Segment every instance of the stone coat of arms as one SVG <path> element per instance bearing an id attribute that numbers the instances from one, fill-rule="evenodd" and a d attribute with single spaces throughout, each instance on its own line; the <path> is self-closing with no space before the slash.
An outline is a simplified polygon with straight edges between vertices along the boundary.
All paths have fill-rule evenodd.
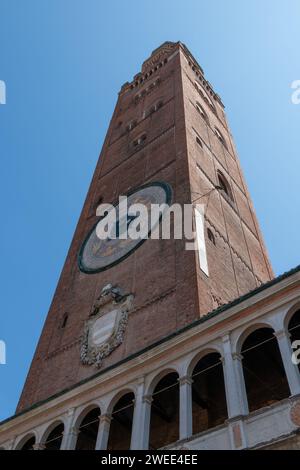
<path id="1" fill-rule="evenodd" d="M 82 339 L 80 359 L 82 363 L 88 365 L 94 365 L 100 369 L 103 359 L 107 356 L 123 342 L 125 332 L 128 320 L 128 312 L 132 309 L 133 299 L 133 294 L 123 294 L 119 287 L 109 284 L 102 289 L 100 295 L 94 304 L 90 316 L 86 322 Z"/>

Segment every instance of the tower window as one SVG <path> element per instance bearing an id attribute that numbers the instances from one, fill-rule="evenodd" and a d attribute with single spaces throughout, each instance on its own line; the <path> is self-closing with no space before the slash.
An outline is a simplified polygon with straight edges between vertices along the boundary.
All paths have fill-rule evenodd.
<path id="1" fill-rule="evenodd" d="M 225 177 L 222 173 L 218 171 L 218 184 L 224 195 L 225 194 L 232 202 L 234 201 L 232 191 L 229 183 Z"/>
<path id="2" fill-rule="evenodd" d="M 126 128 L 128 130 L 126 131 L 131 131 L 137 124 L 137 120 L 133 120 L 129 122 Z"/>
<path id="3" fill-rule="evenodd" d="M 216 126 L 215 128 L 215 134 L 219 140 L 225 147 L 227 149 L 228 149 L 226 141 L 224 137 L 220 131 Z"/>
<path id="4" fill-rule="evenodd" d="M 196 137 L 196 141 L 198 145 L 202 148 L 203 148 L 203 145 L 201 140 L 197 135 Z"/>
<path id="5" fill-rule="evenodd" d="M 147 137 L 145 133 L 143 134 L 133 141 L 133 146 L 136 147 L 140 145 L 145 141 Z"/>
<path id="6" fill-rule="evenodd" d="M 68 321 L 68 317 L 69 317 L 68 313 L 65 313 L 63 316 L 61 324 L 61 329 L 64 329 L 66 326 Z"/>
<path id="7" fill-rule="evenodd" d="M 162 107 L 163 103 L 163 101 L 161 100 L 159 100 L 144 112 L 144 117 L 146 117 L 150 115 L 155 112 Z"/>
<path id="8" fill-rule="evenodd" d="M 212 231 L 210 231 L 212 230 L 208 228 L 207 231 L 208 238 L 215 246 L 216 244 L 215 237 Z"/>
<path id="9" fill-rule="evenodd" d="M 209 119 L 206 113 L 203 108 L 198 101 L 197 103 L 196 101 L 196 108 L 199 113 L 206 122 L 209 122 Z"/>
<path id="10" fill-rule="evenodd" d="M 215 107 L 211 99 L 206 91 L 198 81 L 195 81 L 194 84 L 196 89 L 201 96 L 214 112 L 215 112 Z"/>

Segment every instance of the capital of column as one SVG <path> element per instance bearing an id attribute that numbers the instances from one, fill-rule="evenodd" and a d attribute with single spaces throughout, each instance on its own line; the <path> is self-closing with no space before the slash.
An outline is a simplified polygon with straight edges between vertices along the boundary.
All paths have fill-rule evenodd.
<path id="1" fill-rule="evenodd" d="M 242 362 L 243 358 L 243 355 L 239 353 L 235 353 L 237 352 L 233 353 L 232 354 L 232 358 L 233 360 L 237 360 L 241 362 Z"/>
<path id="2" fill-rule="evenodd" d="M 142 399 L 142 402 L 148 404 L 150 404 L 150 406 L 153 400 L 152 395 L 144 395 Z"/>
<path id="3" fill-rule="evenodd" d="M 101 415 L 100 414 L 99 419 L 100 423 L 103 423 L 110 424 L 112 418 L 111 414 L 106 413 Z"/>
<path id="4" fill-rule="evenodd" d="M 77 437 L 79 433 L 79 429 L 74 426 L 72 426 L 68 432 L 67 429 L 64 433 L 65 435 L 65 433 Z"/>
<path id="5" fill-rule="evenodd" d="M 281 329 L 281 330 L 274 331 L 273 334 L 278 340 L 284 338 L 290 338 L 291 334 L 287 331 L 285 329 Z"/>
<path id="6" fill-rule="evenodd" d="M 188 384 L 188 385 L 192 385 L 193 381 L 192 377 L 191 377 L 187 375 L 180 377 L 177 379 L 179 383 L 180 386 Z"/>
<path id="7" fill-rule="evenodd" d="M 45 445 L 41 443 L 36 443 L 33 445 L 33 449 L 36 450 L 43 450 L 45 449 Z"/>

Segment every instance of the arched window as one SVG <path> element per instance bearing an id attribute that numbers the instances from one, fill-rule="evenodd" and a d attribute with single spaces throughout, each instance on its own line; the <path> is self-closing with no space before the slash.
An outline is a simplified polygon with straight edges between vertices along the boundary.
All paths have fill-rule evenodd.
<path id="1" fill-rule="evenodd" d="M 289 322 L 288 327 L 288 331 L 290 335 L 290 340 L 292 345 L 294 341 L 300 341 L 300 309 L 293 314 L 293 315 Z M 296 351 L 299 347 L 298 345 L 297 348 L 292 350 Z M 298 366 L 300 372 L 300 362 Z M 297 355 L 297 360 L 299 357 L 299 355 Z"/>
<path id="2" fill-rule="evenodd" d="M 64 329 L 66 327 L 68 320 L 68 318 L 69 316 L 67 312 L 65 313 L 64 313 L 61 324 L 61 329 Z"/>
<path id="3" fill-rule="evenodd" d="M 223 174 L 219 171 L 217 173 L 218 181 L 218 185 L 219 187 L 223 192 L 232 202 L 234 201 L 232 191 L 229 183 Z"/>
<path id="4" fill-rule="evenodd" d="M 224 382 L 223 369 L 220 354 L 216 352 L 212 352 L 201 358 L 194 368 L 192 374 L 193 383 L 192 388 L 193 426 L 193 435 L 214 427 L 223 423 L 228 417 Z"/>
<path id="5" fill-rule="evenodd" d="M 132 426 L 133 421 L 134 401 L 134 394 L 131 392 L 127 393 L 120 398 L 114 407 L 112 413 L 108 443 L 107 450 L 111 451 L 116 450 L 126 450 L 130 449 Z"/>
<path id="6" fill-rule="evenodd" d="M 149 116 L 160 109 L 163 105 L 163 101 L 162 100 L 158 100 L 158 101 L 148 108 L 144 113 L 144 117 L 145 117 Z"/>
<path id="7" fill-rule="evenodd" d="M 196 137 L 196 141 L 198 145 L 202 148 L 203 148 L 203 145 L 201 140 L 197 135 Z"/>
<path id="8" fill-rule="evenodd" d="M 163 377 L 156 386 L 152 396 L 150 427 L 149 449 L 158 449 L 177 441 L 179 438 L 179 392 L 178 373 L 172 372 Z"/>
<path id="9" fill-rule="evenodd" d="M 136 147 L 142 145 L 144 141 L 145 141 L 147 137 L 146 133 L 141 134 L 138 138 L 136 138 L 133 142 L 133 146 Z"/>
<path id="10" fill-rule="evenodd" d="M 243 343 L 241 352 L 244 376 L 248 402 L 250 412 L 272 404 L 288 397 L 290 393 L 283 365 L 277 340 L 272 329 L 267 327 L 263 327 L 258 329 L 251 333 Z"/>
<path id="11" fill-rule="evenodd" d="M 45 450 L 59 450 L 61 446 L 63 436 L 64 428 L 64 424 L 62 423 L 58 423 L 52 430 L 48 435 L 44 444 Z"/>
<path id="12" fill-rule="evenodd" d="M 89 411 L 81 421 L 78 429 L 78 433 L 76 445 L 76 450 L 94 450 L 95 448 L 97 438 L 99 423 L 100 411 L 99 407 L 95 407 Z"/>
<path id="13" fill-rule="evenodd" d="M 212 230 L 208 228 L 207 231 L 208 238 L 215 246 L 216 244 L 215 237 L 212 231 L 210 231 Z"/>
<path id="14" fill-rule="evenodd" d="M 228 149 L 227 144 L 225 139 L 223 135 L 220 130 L 216 127 L 215 128 L 215 134 L 219 140 L 224 146 L 228 151 Z"/>
<path id="15" fill-rule="evenodd" d="M 35 436 L 31 436 L 29 437 L 24 439 L 22 443 L 18 449 L 21 450 L 34 450 L 34 446 L 36 443 L 36 441 Z"/>
<path id="16" fill-rule="evenodd" d="M 196 102 L 196 108 L 199 113 L 205 121 L 209 123 L 209 119 L 207 114 L 204 109 L 200 104 L 199 102 Z"/>
<path id="17" fill-rule="evenodd" d="M 131 131 L 137 124 L 137 120 L 135 119 L 131 121 L 127 124 L 126 129 L 127 131 Z"/>
<path id="18" fill-rule="evenodd" d="M 202 97 L 214 112 L 215 112 L 215 108 L 214 104 L 211 99 L 207 92 L 202 86 L 199 82 L 195 81 L 194 83 L 197 90 Z"/>

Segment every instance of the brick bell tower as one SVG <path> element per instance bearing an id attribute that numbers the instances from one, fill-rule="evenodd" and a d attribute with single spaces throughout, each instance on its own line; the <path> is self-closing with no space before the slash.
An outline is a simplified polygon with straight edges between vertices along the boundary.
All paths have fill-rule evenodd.
<path id="1" fill-rule="evenodd" d="M 19 412 L 75 385 L 102 370 L 143 349 L 220 306 L 270 280 L 273 274 L 247 188 L 241 170 L 221 100 L 204 77 L 203 71 L 186 47 L 181 43 L 166 42 L 153 52 L 133 81 L 122 86 L 115 109 L 87 196 L 23 391 L 17 408 Z M 198 252 L 185 250 L 185 240 L 148 240 L 133 247 L 117 244 L 108 247 L 97 245 L 93 229 L 97 222 L 96 209 L 100 202 L 115 203 L 120 195 L 128 194 L 156 202 L 170 201 L 182 205 L 198 201 L 205 205 L 204 228 L 207 267 L 200 266 Z"/>

